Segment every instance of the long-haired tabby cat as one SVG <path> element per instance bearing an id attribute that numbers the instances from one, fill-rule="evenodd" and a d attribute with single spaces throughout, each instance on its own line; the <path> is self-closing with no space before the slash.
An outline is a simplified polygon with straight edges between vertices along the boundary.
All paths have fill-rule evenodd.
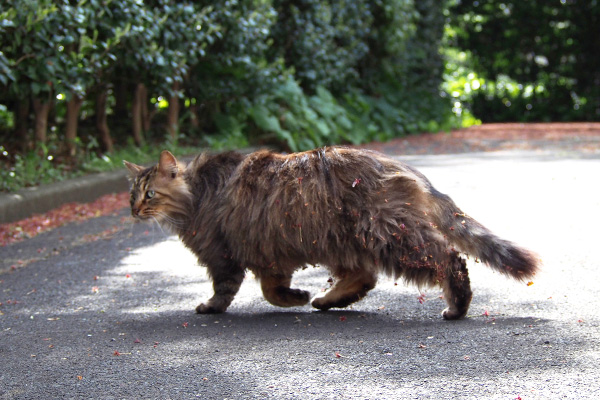
<path id="1" fill-rule="evenodd" d="M 312 300 L 312 307 L 323 310 L 335 307 L 345 307 L 363 298 L 375 285 L 380 272 L 422 286 L 441 285 L 448 306 L 442 314 L 445 319 L 459 319 L 466 315 L 472 296 L 466 264 L 459 251 L 476 257 L 499 272 L 519 280 L 529 279 L 538 269 L 539 260 L 534 254 L 498 237 L 459 209 L 449 197 L 437 191 L 421 173 L 401 162 L 375 152 L 342 147 L 331 147 L 300 153 L 284 155 L 262 150 L 245 156 L 235 152 L 212 155 L 202 153 L 186 166 L 167 151 L 162 152 L 158 165 L 147 168 L 123 161 L 132 174 L 131 203 L 132 216 L 141 220 L 155 220 L 173 230 L 207 268 L 213 283 L 214 295 L 195 309 L 199 313 L 219 313 L 225 311 L 238 291 L 247 269 L 259 279 L 264 297 L 272 304 L 283 307 L 304 305 L 310 301 L 308 291 L 290 288 L 293 272 L 307 264 L 326 266 L 336 282 L 328 292 Z"/>

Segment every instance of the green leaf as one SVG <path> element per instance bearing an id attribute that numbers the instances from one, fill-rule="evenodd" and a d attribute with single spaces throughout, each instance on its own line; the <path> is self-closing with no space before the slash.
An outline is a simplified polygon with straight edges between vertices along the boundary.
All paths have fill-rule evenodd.
<path id="1" fill-rule="evenodd" d="M 265 106 L 261 105 L 256 105 L 250 109 L 250 115 L 258 127 L 266 131 L 273 132 L 278 132 L 282 130 L 278 119 L 274 116 L 271 113 Z"/>
<path id="2" fill-rule="evenodd" d="M 289 131 L 280 129 L 281 130 L 277 131 L 277 136 L 283 139 L 284 139 L 291 151 L 296 152 L 300 149 L 297 142 Z"/>
<path id="3" fill-rule="evenodd" d="M 325 121 L 321 120 L 317 120 L 313 122 L 316 128 L 317 128 L 318 132 L 321 136 L 329 137 L 331 133 L 331 129 L 330 129 Z"/>

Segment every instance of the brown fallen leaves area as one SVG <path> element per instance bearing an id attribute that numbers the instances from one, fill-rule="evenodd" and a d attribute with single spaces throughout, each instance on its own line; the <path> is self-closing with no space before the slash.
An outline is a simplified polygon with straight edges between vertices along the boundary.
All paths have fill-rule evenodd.
<path id="1" fill-rule="evenodd" d="M 84 204 L 80 203 L 68 203 L 63 205 L 44 214 L 38 214 L 20 221 L 0 225 L 0 247 L 26 239 L 31 238 L 41 233 L 61 226 L 71 222 L 82 221 L 87 219 L 111 214 L 128 206 L 129 195 L 126 191 L 122 193 L 105 195 L 93 202 Z"/>
<path id="2" fill-rule="evenodd" d="M 600 152 L 600 123 L 535 123 L 531 124 L 515 123 L 496 123 L 470 127 L 446 133 L 413 135 L 396 139 L 383 143 L 372 143 L 361 146 L 391 154 L 403 155 L 418 154 L 448 154 L 478 151 L 560 149 L 596 154 Z M 35 236 L 40 233 L 73 222 L 110 214 L 128 206 L 128 192 L 103 196 L 94 202 L 85 204 L 75 203 L 66 204 L 45 214 L 40 214 L 14 223 L 0 224 L 0 247 Z M 360 184 L 358 179 L 355 184 Z"/>
<path id="3" fill-rule="evenodd" d="M 594 122 L 576 122 L 569 123 L 490 123 L 453 131 L 448 133 L 429 133 L 409 136 L 396 139 L 383 143 L 371 143 L 361 147 L 396 155 L 435 154 L 451 154 L 471 152 L 485 152 L 507 150 L 565 150 L 579 152 L 585 154 L 600 154 L 600 123 Z"/>

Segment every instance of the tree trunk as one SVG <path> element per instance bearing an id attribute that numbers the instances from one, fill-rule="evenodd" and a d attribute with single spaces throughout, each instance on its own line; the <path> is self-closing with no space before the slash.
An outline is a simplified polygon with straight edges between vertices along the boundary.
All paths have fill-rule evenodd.
<path id="1" fill-rule="evenodd" d="M 132 124 L 133 134 L 134 140 L 137 146 L 143 145 L 144 141 L 142 127 L 142 105 L 144 100 L 143 96 L 145 89 L 144 83 L 137 83 L 132 102 Z"/>
<path id="2" fill-rule="evenodd" d="M 142 125 L 144 132 L 149 132 L 151 128 L 151 120 L 154 114 L 153 112 L 149 112 L 148 105 L 149 101 L 148 100 L 148 89 L 144 86 L 142 91 L 140 95 L 141 97 L 141 111 Z"/>
<path id="3" fill-rule="evenodd" d="M 96 126 L 104 151 L 112 153 L 114 149 L 113 142 L 108 125 L 107 120 L 106 105 L 108 93 L 106 88 L 102 88 L 99 92 L 96 99 Z"/>
<path id="4" fill-rule="evenodd" d="M 128 97 L 130 90 L 129 85 L 122 79 L 117 79 L 114 83 L 113 91 L 115 99 L 115 105 L 113 111 L 113 117 L 120 123 L 124 122 L 128 117 Z"/>
<path id="5" fill-rule="evenodd" d="M 30 100 L 22 100 L 17 103 L 15 119 L 15 128 L 14 132 L 17 139 L 19 148 L 24 151 L 28 148 L 27 137 L 28 120 L 30 107 Z"/>
<path id="6" fill-rule="evenodd" d="M 69 157 L 75 157 L 77 148 L 76 144 L 79 112 L 83 102 L 83 99 L 78 97 L 77 95 L 73 93 L 71 99 L 67 102 L 66 121 L 66 127 L 65 136 L 68 153 Z"/>
<path id="7" fill-rule="evenodd" d="M 189 108 L 190 116 L 190 122 L 193 128 L 197 129 L 200 127 L 200 123 L 198 115 L 198 106 L 195 104 L 191 104 Z"/>
<path id="8" fill-rule="evenodd" d="M 49 93 L 48 98 L 43 100 L 39 98 L 33 98 L 33 106 L 35 114 L 35 131 L 34 129 L 35 147 L 39 144 L 45 144 L 47 141 L 47 131 L 48 117 L 51 106 L 51 93 Z"/>
<path id="9" fill-rule="evenodd" d="M 178 131 L 179 110 L 180 108 L 179 102 L 178 93 L 180 86 L 180 82 L 174 81 L 172 88 L 173 93 L 169 99 L 169 105 L 167 117 L 167 130 L 171 137 L 171 138 L 175 139 L 177 135 Z"/>

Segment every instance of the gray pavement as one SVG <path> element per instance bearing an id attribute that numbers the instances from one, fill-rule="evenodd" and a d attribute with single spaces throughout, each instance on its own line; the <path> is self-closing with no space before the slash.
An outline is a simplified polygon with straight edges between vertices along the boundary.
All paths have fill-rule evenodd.
<path id="1" fill-rule="evenodd" d="M 156 226 L 130 223 L 125 209 L 119 216 L 102 217 L 66 226 L 0 250 L 0 399 L 89 398 L 323 399 L 591 399 L 600 398 L 600 300 L 597 295 L 600 267 L 596 253 L 600 220 L 600 158 L 573 153 L 527 152 L 501 152 L 404 157 L 428 176 L 438 189 L 451 195 L 465 211 L 501 235 L 538 251 L 545 261 L 544 269 L 531 286 L 506 279 L 479 264 L 469 263 L 474 299 L 467 320 L 447 323 L 439 315 L 444 306 L 439 290 L 426 290 L 423 305 L 416 288 L 382 278 L 368 297 L 350 309 L 321 313 L 306 307 L 283 309 L 271 306 L 262 298 L 257 283 L 249 276 L 227 313 L 220 315 L 194 315 L 194 306 L 211 294 L 211 285 L 191 254 L 173 237 Z M 309 268 L 296 274 L 293 284 L 317 294 L 328 286 L 324 268 Z"/>

